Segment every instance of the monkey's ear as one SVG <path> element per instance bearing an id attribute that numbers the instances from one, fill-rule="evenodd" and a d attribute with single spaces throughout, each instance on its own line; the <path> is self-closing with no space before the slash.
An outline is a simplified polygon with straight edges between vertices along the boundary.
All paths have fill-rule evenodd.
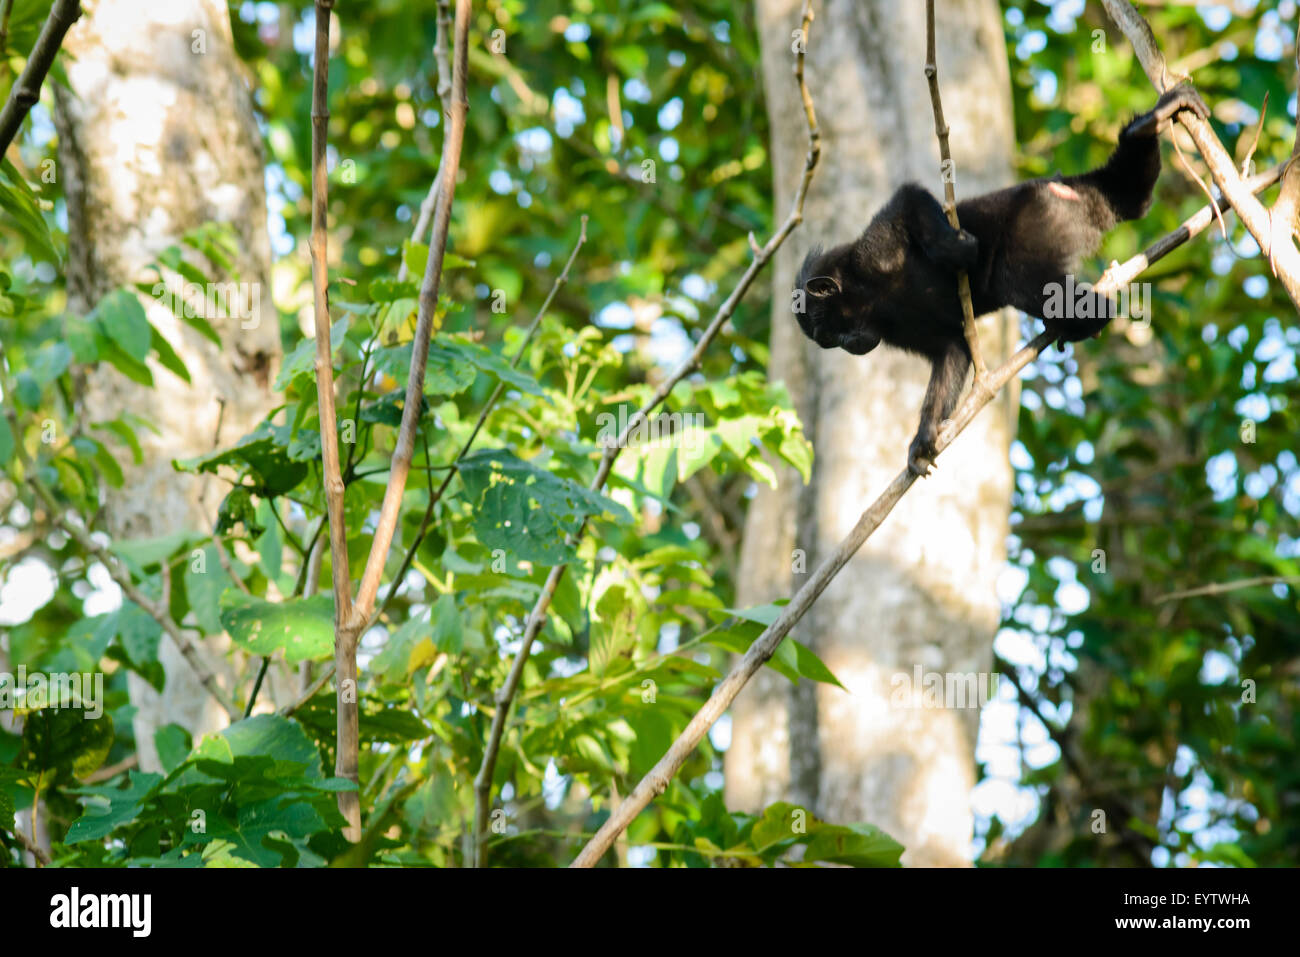
<path id="1" fill-rule="evenodd" d="M 804 284 L 808 294 L 816 298 L 826 298 L 841 292 L 842 288 L 838 279 L 830 276 L 816 276 L 811 278 Z"/>

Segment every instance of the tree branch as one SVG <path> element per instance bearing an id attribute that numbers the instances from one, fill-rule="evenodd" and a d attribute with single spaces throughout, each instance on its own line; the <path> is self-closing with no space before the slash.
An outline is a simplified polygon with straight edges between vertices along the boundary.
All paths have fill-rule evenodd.
<path id="1" fill-rule="evenodd" d="M 811 0 L 805 0 L 801 17 L 801 39 L 796 50 L 794 73 L 800 92 L 809 134 L 809 146 L 802 175 L 789 215 L 772 237 L 761 247 L 753 243 L 754 256 L 745 272 L 704 331 L 692 352 L 656 389 L 649 400 L 631 417 L 618 437 L 607 442 L 597 473 L 589 487 L 596 491 L 603 489 L 616 459 L 634 431 L 641 426 L 678 383 L 697 368 L 704 353 L 764 267 L 802 220 L 804 203 L 820 154 L 820 133 L 811 96 L 805 80 L 804 65 L 809 27 L 814 17 Z M 497 706 L 485 752 L 475 782 L 474 862 L 477 867 L 486 865 L 486 833 L 492 782 L 501 741 L 512 703 L 535 639 L 543 626 L 549 606 L 567 566 L 559 565 L 552 568 L 544 587 L 528 618 L 521 645 L 505 682 L 494 697 Z M 585 519 L 568 541 L 571 546 L 581 539 L 586 527 Z"/>
<path id="2" fill-rule="evenodd" d="M 1300 586 L 1300 576 L 1262 576 L 1225 582 L 1219 582 L 1168 593 L 1155 598 L 1154 603 L 1158 604 L 1190 597 L 1216 595 L 1249 588 L 1281 584 L 1291 586 Z"/>
<path id="3" fill-rule="evenodd" d="M 312 201 L 311 250 L 316 348 L 315 366 L 322 451 L 322 474 L 329 528 L 335 614 L 335 670 L 341 679 L 337 684 L 336 775 L 358 783 L 359 721 L 355 668 L 357 633 L 352 627 L 352 600 L 344 506 L 345 484 L 343 480 L 339 452 L 328 294 L 328 173 L 326 163 L 328 124 L 329 32 L 334 0 L 315 0 L 315 35 L 312 110 Z M 360 837 L 360 802 L 356 790 L 338 793 L 338 808 L 347 822 L 343 834 L 354 843 Z"/>
<path id="4" fill-rule="evenodd" d="M 470 5 L 468 0 L 457 0 L 455 16 L 455 52 L 449 123 L 444 140 L 440 171 L 444 180 L 439 193 L 428 259 L 419 298 L 419 306 L 402 420 L 392 457 L 390 475 L 357 598 L 354 621 L 358 628 L 364 625 L 372 610 L 400 511 L 401 501 L 414 452 L 416 435 L 423 406 L 423 389 L 434 313 L 436 307 L 468 107 L 466 88 Z"/>
<path id="5" fill-rule="evenodd" d="M 782 641 L 918 478 L 906 467 L 863 513 L 853 529 L 783 609 L 778 618 L 756 640 L 718 686 L 662 758 L 638 783 L 569 866 L 593 867 L 641 811 L 665 788 L 714 723 L 718 720 L 757 670 L 771 658 Z M 1008 382 L 1055 340 L 1049 332 L 1042 332 L 987 377 L 987 390 L 973 389 L 952 418 L 941 429 L 936 441 L 936 459 Z M 1124 264 L 1113 264 L 1093 287 L 1098 293 L 1109 294 L 1208 226 L 1214 217 L 1208 205 L 1174 232 Z"/>
<path id="6" fill-rule="evenodd" d="M 4 156 L 19 130 L 30 109 L 38 102 L 43 81 L 53 63 L 67 31 L 82 14 L 79 0 L 55 0 L 22 73 L 11 89 L 0 116 L 0 157 Z"/>
<path id="7" fill-rule="evenodd" d="M 1292 240 L 1290 229 L 1274 229 L 1269 212 L 1251 193 L 1209 123 L 1190 111 L 1183 110 L 1176 117 L 1188 131 L 1222 193 L 1272 264 L 1275 272 L 1295 305 L 1300 309 L 1300 253 Z M 1149 25 L 1128 0 L 1102 0 L 1110 17 L 1129 40 L 1144 70 L 1157 90 L 1163 93 L 1181 80 L 1172 76 Z"/>
<path id="8" fill-rule="evenodd" d="M 945 196 L 944 210 L 953 229 L 960 230 L 955 197 L 955 171 L 949 145 L 949 128 L 944 120 L 937 74 L 934 4 L 934 0 L 926 0 L 927 50 L 924 72 L 927 77 L 941 159 L 941 178 L 944 184 Z M 963 314 L 963 331 L 974 366 L 975 388 L 981 389 L 988 372 L 980 350 L 967 271 L 958 271 L 958 288 Z"/>

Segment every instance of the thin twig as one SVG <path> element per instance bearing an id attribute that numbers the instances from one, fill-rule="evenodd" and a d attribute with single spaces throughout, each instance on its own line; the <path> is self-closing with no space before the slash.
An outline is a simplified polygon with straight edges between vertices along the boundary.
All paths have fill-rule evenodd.
<path id="1" fill-rule="evenodd" d="M 24 834 L 16 825 L 13 830 L 7 833 L 12 833 L 22 849 L 33 856 L 39 866 L 45 867 L 50 865 L 51 859 L 46 851 L 38 844 Z"/>
<path id="2" fill-rule="evenodd" d="M 1300 576 L 1263 576 L 1209 584 L 1172 592 L 1154 598 L 1156 604 L 1192 597 L 1217 595 L 1244 589 L 1282 584 L 1292 586 L 1300 585 Z"/>
<path id="3" fill-rule="evenodd" d="M 809 134 L 809 146 L 803 171 L 790 214 L 766 244 L 756 251 L 747 269 L 704 331 L 692 352 L 656 389 L 650 398 L 629 420 L 618 437 L 607 442 L 597 473 L 589 487 L 596 492 L 603 489 L 616 459 L 634 431 L 649 421 L 649 416 L 680 381 L 696 369 L 708 347 L 731 315 L 758 275 L 803 218 L 803 205 L 820 156 L 820 133 L 811 96 L 805 81 L 804 62 L 809 28 L 814 16 L 810 0 L 805 0 L 801 20 L 801 40 L 796 49 L 794 73 L 800 92 Z M 509 711 L 534 642 L 545 621 L 547 612 L 567 565 L 554 566 L 527 620 L 521 645 L 505 682 L 494 697 L 497 706 L 485 752 L 475 782 L 475 866 L 486 865 L 487 824 L 493 775 Z M 587 523 L 584 519 L 569 540 L 570 547 L 574 547 L 585 531 Z"/>
<path id="4" fill-rule="evenodd" d="M 960 229 L 955 196 L 955 171 L 949 145 L 949 129 L 944 119 L 938 82 L 935 29 L 934 0 L 926 0 L 927 36 L 927 57 L 924 70 L 928 83 L 941 159 L 941 177 L 944 183 L 945 197 L 944 209 L 950 224 L 955 231 Z M 963 314 L 963 332 L 970 351 L 975 373 L 974 387 L 982 390 L 987 371 L 979 345 L 967 270 L 959 270 L 958 275 L 958 288 Z"/>
<path id="5" fill-rule="evenodd" d="M 357 628 L 365 623 L 373 609 L 375 599 L 400 512 L 401 501 L 415 448 L 415 440 L 423 404 L 423 391 L 429 344 L 446 246 L 468 107 L 466 88 L 470 5 L 468 0 L 457 0 L 455 19 L 455 52 L 449 121 L 444 142 L 440 169 L 445 171 L 433 228 L 428 259 L 419 298 L 419 306 L 401 425 L 392 455 L 390 475 L 358 593 L 354 617 Z"/>
<path id="6" fill-rule="evenodd" d="M 715 722 L 719 719 L 755 672 L 769 660 L 785 637 L 870 535 L 875 531 L 918 477 L 905 468 L 863 513 L 852 530 L 782 610 L 777 620 L 763 632 L 718 686 L 660 760 L 631 791 L 574 860 L 571 867 L 593 867 L 632 821 L 667 785 Z M 1052 334 L 1044 331 L 988 376 L 988 390 L 971 390 L 953 417 L 942 426 L 936 441 L 936 456 L 944 451 L 1006 384 L 1055 340 Z M 1128 262 L 1111 266 L 1093 288 L 1105 296 L 1202 230 L 1214 219 L 1208 206 L 1171 235 Z"/>
<path id="7" fill-rule="evenodd" d="M 55 0 L 21 75 L 12 87 L 0 115 L 0 157 L 4 156 L 30 110 L 39 100 L 42 84 L 53 63 L 68 30 L 82 14 L 79 0 Z"/>

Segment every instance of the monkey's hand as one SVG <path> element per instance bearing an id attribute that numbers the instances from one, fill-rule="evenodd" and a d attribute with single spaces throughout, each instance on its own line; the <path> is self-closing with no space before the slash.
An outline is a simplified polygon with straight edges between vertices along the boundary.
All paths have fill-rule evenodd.
<path id="1" fill-rule="evenodd" d="M 909 471 L 918 476 L 924 478 L 929 476 L 934 465 L 936 432 L 931 428 L 922 427 L 917 433 L 909 447 L 908 460 Z"/>

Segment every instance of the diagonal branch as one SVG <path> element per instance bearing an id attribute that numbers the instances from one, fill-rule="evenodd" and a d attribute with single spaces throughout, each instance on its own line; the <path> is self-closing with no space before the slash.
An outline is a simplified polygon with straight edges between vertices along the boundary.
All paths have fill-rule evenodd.
<path id="1" fill-rule="evenodd" d="M 1262 576 L 1224 582 L 1217 582 L 1165 594 L 1152 599 L 1157 604 L 1193 597 L 1218 595 L 1244 589 L 1259 587 L 1279 585 L 1295 586 L 1300 585 L 1300 576 Z"/>
<path id="2" fill-rule="evenodd" d="M 30 110 L 39 100 L 40 92 L 44 79 L 52 65 L 68 30 L 82 14 L 79 0 L 55 0 L 22 73 L 11 89 L 7 100 L 0 112 L 0 157 L 4 156 Z"/>
<path id="3" fill-rule="evenodd" d="M 803 73 L 809 28 L 814 16 L 810 0 L 804 0 L 794 70 L 809 131 L 809 147 L 800 183 L 789 214 L 775 234 L 761 247 L 750 237 L 754 255 L 747 269 L 704 331 L 692 352 L 656 389 L 648 401 L 630 418 L 617 438 L 608 440 L 597 472 L 589 487 L 596 492 L 603 489 L 616 459 L 634 431 L 649 421 L 649 416 L 666 398 L 678 382 L 697 369 L 704 353 L 764 267 L 803 218 L 803 206 L 820 154 L 820 135 L 812 100 Z M 474 866 L 485 866 L 487 825 L 493 777 L 501 742 L 511 705 L 535 640 L 545 622 L 547 611 L 567 566 L 559 565 L 553 568 L 527 620 L 521 645 L 505 682 L 495 695 L 496 708 L 486 748 L 475 782 Z M 580 540 L 586 528 L 585 519 L 568 541 L 571 547 Z"/>
<path id="4" fill-rule="evenodd" d="M 428 258 L 419 297 L 417 320 L 402 419 L 392 457 L 389 479 L 359 590 L 353 619 L 356 627 L 364 625 L 372 610 L 400 512 L 400 506 L 415 449 L 416 436 L 423 407 L 423 392 L 429 345 L 440 283 L 468 107 L 466 91 L 470 0 L 456 0 L 453 76 L 449 118 L 440 165 L 441 186 L 439 190 Z"/>
<path id="5" fill-rule="evenodd" d="M 924 71 L 928 81 L 936 132 L 941 156 L 941 172 L 945 193 L 944 210 L 953 229 L 960 230 L 960 224 L 956 208 L 955 187 L 955 171 L 949 145 L 949 129 L 944 119 L 938 82 L 935 33 L 934 0 L 926 0 L 927 56 Z M 980 350 L 967 271 L 961 269 L 958 273 L 958 289 L 962 307 L 964 336 L 971 354 L 975 376 L 975 388 L 981 389 L 988 372 Z"/>
<path id="6" fill-rule="evenodd" d="M 1289 229 L 1274 230 L 1269 212 L 1251 193 L 1210 124 L 1190 111 L 1184 109 L 1176 118 L 1188 131 L 1222 193 L 1273 265 L 1274 270 L 1293 302 L 1300 310 L 1300 256 Z M 1149 25 L 1128 0 L 1102 0 L 1107 13 L 1129 40 L 1142 67 L 1157 90 L 1163 93 L 1181 79 L 1172 76 Z"/>
<path id="7" fill-rule="evenodd" d="M 665 754 L 619 805 L 569 866 L 582 868 L 594 866 L 642 810 L 668 787 L 668 783 L 757 670 L 770 659 L 790 631 L 918 478 L 906 467 L 862 514 L 856 525 L 783 609 L 778 618 L 756 640 L 718 686 Z M 936 456 L 946 449 L 998 392 L 1055 339 L 1045 331 L 1013 355 L 1008 361 L 988 375 L 987 389 L 972 389 L 953 417 L 945 422 L 935 443 Z M 1108 294 L 1205 228 L 1214 220 L 1207 206 L 1175 232 L 1127 262 L 1110 267 L 1094 287 L 1098 293 Z"/>

